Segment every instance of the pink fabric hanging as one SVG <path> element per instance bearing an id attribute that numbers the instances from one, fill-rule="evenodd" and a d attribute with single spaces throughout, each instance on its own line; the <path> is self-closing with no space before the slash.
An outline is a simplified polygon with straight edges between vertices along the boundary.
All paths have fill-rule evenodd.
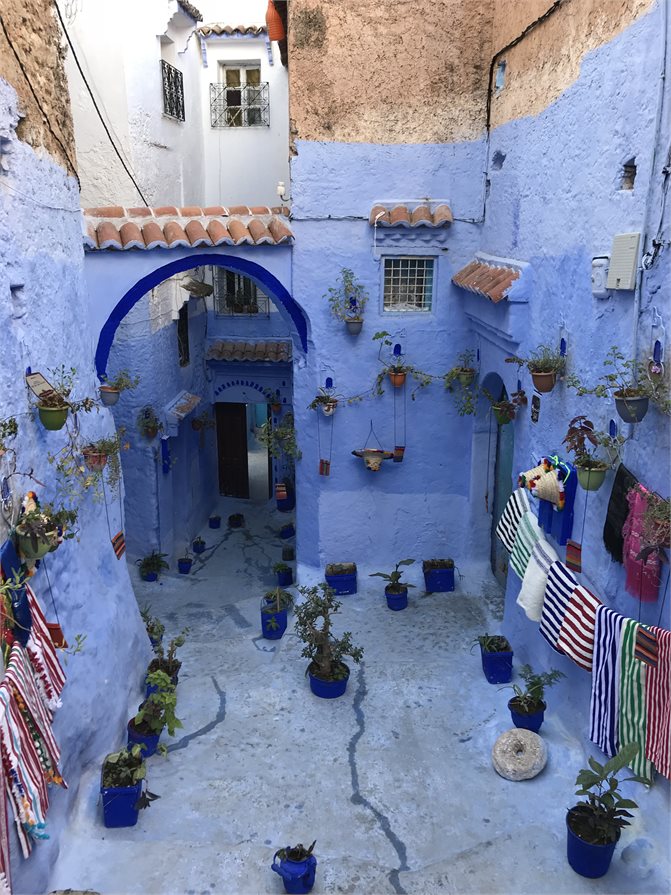
<path id="1" fill-rule="evenodd" d="M 645 562 L 637 557 L 645 545 L 642 538 L 643 526 L 643 518 L 646 508 L 648 491 L 640 483 L 626 493 L 630 509 L 623 527 L 623 559 L 626 576 L 625 587 L 629 594 L 645 602 L 651 602 L 657 600 L 660 583 L 660 561 L 657 553 L 651 553 Z"/>
<path id="2" fill-rule="evenodd" d="M 671 631 L 652 626 L 650 632 L 656 636 L 658 646 L 657 665 L 646 667 L 646 701 L 647 723 L 645 745 L 646 758 L 652 761 L 659 773 L 671 780 Z"/>

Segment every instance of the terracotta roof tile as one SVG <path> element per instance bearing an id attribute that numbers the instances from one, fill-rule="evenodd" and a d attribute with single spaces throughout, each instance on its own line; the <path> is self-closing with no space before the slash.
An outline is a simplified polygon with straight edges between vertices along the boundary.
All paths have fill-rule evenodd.
<path id="1" fill-rule="evenodd" d="M 206 358 L 215 360 L 230 361 L 262 361 L 279 363 L 291 361 L 291 343 L 287 341 L 265 341 L 261 340 L 252 342 L 248 341 L 221 340 L 212 343 L 207 351 Z"/>
<path id="2" fill-rule="evenodd" d="M 264 25 L 254 25 L 248 26 L 242 25 L 232 26 L 219 23 L 213 23 L 200 26 L 197 30 L 198 34 L 205 38 L 213 36 L 230 35 L 237 34 L 244 35 L 261 36 L 265 34 L 267 30 Z"/>
<path id="3" fill-rule="evenodd" d="M 178 4 L 194 21 L 198 22 L 203 20 L 203 17 L 199 10 L 187 0 L 177 0 Z"/>
<path id="4" fill-rule="evenodd" d="M 376 224 L 383 227 L 428 227 L 433 228 L 450 226 L 454 218 L 448 205 L 441 203 L 432 208 L 431 204 L 424 203 L 416 204 L 388 204 L 378 203 L 373 206 L 369 215 L 369 222 L 371 226 Z"/>
<path id="5" fill-rule="evenodd" d="M 89 251 L 101 249 L 145 249 L 206 246 L 227 244 L 232 245 L 273 245 L 293 241 L 293 234 L 287 219 L 289 212 L 288 207 L 248 206 L 186 206 L 179 210 L 173 206 L 125 209 L 118 207 L 84 209 L 82 225 L 84 247 Z"/>
<path id="6" fill-rule="evenodd" d="M 476 259 L 457 272 L 452 278 L 453 283 L 462 288 L 488 298 L 493 302 L 497 303 L 504 299 L 513 282 L 520 277 L 520 272 L 512 268 L 502 265 L 485 263 Z"/>

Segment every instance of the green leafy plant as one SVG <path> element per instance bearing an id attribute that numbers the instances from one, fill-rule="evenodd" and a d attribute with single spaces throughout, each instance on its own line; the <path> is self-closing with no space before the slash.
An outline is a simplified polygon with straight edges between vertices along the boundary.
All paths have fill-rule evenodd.
<path id="1" fill-rule="evenodd" d="M 78 433 L 68 427 L 68 435 L 66 443 L 56 455 L 48 454 L 48 461 L 55 466 L 58 476 L 60 490 L 62 494 L 71 500 L 78 500 L 88 493 L 92 493 L 95 500 L 102 500 L 104 496 L 103 481 L 104 475 L 106 485 L 113 491 L 117 491 L 121 477 L 121 451 L 128 449 L 129 445 L 124 439 L 125 430 L 121 428 L 111 436 L 106 436 L 86 444 L 80 449 Z"/>
<path id="2" fill-rule="evenodd" d="M 565 372 L 566 360 L 558 348 L 554 349 L 546 345 L 541 345 L 536 350 L 532 351 L 529 358 L 524 358 L 517 356 L 512 356 L 505 359 L 506 363 L 513 363 L 517 364 L 518 368 L 527 367 L 530 373 L 554 373 L 560 376 Z"/>
<path id="3" fill-rule="evenodd" d="M 594 423 L 583 414 L 570 420 L 567 432 L 562 442 L 566 447 L 568 452 L 574 454 L 574 462 L 576 466 L 581 468 L 599 470 L 608 469 L 612 464 L 596 454 L 596 450 L 601 446 L 611 443 L 618 444 L 618 439 L 612 439 L 605 433 L 595 430 Z"/>
<path id="4" fill-rule="evenodd" d="M 164 570 L 169 568 L 168 564 L 165 560 L 166 554 L 157 551 L 153 551 L 141 559 L 136 560 L 136 564 L 138 564 L 141 576 L 155 572 L 158 576 Z"/>
<path id="5" fill-rule="evenodd" d="M 157 643 L 161 641 L 165 631 L 165 626 L 158 617 L 151 615 L 151 607 L 147 604 L 139 610 L 148 635 L 152 641 Z"/>
<path id="6" fill-rule="evenodd" d="M 271 457 L 278 459 L 284 456 L 294 460 L 299 459 L 302 455 L 297 443 L 294 425 L 294 416 L 292 412 L 287 412 L 278 426 L 273 426 L 272 421 L 268 420 L 260 427 L 257 436 L 258 441 L 266 447 Z"/>
<path id="7" fill-rule="evenodd" d="M 287 572 L 291 570 L 290 566 L 283 562 L 276 562 L 272 567 L 272 571 L 275 573 Z"/>
<path id="8" fill-rule="evenodd" d="M 140 380 L 140 376 L 131 376 L 130 372 L 126 369 L 122 369 L 114 377 L 110 378 L 106 376 L 101 377 L 104 385 L 113 390 L 121 392 L 135 389 L 139 384 Z"/>
<path id="9" fill-rule="evenodd" d="M 357 282 L 351 269 L 342 267 L 337 285 L 329 288 L 324 296 L 328 301 L 331 312 L 335 318 L 343 322 L 352 321 L 359 321 L 363 319 L 364 312 L 369 296 L 363 285 Z"/>
<path id="10" fill-rule="evenodd" d="M 402 566 L 408 566 L 414 564 L 415 559 L 405 559 L 396 563 L 394 570 L 390 573 L 385 573 L 381 572 L 371 573 L 369 577 L 380 577 L 385 581 L 389 582 L 386 586 L 386 590 L 391 593 L 402 593 L 405 588 L 414 588 L 415 585 L 408 583 L 401 583 L 401 581 L 404 571 L 399 568 Z"/>
<path id="11" fill-rule="evenodd" d="M 154 647 L 155 657 L 150 663 L 148 667 L 148 674 L 158 671 L 162 671 L 172 679 L 176 678 L 181 667 L 181 662 L 176 657 L 177 649 L 181 648 L 184 644 L 189 631 L 187 626 L 180 633 L 180 634 L 169 641 L 167 651 L 161 642 Z"/>
<path id="12" fill-rule="evenodd" d="M 668 563 L 667 549 L 671 548 L 671 502 L 657 494 L 646 490 L 641 491 L 641 486 L 637 483 L 630 491 L 637 491 L 645 496 L 645 508 L 642 519 L 640 546 L 642 546 L 637 558 L 645 563 L 651 554 L 656 554 L 662 562 Z"/>
<path id="13" fill-rule="evenodd" d="M 18 425 L 15 417 L 11 416 L 0 421 L 0 457 L 6 450 L 5 441 L 10 438 L 15 437 L 18 433 Z"/>
<path id="14" fill-rule="evenodd" d="M 268 613 L 272 613 L 279 612 L 284 609 L 289 609 L 294 603 L 293 594 L 279 587 L 275 588 L 266 592 L 264 596 L 264 604 L 261 611 Z"/>
<path id="15" fill-rule="evenodd" d="M 489 401 L 496 416 L 500 423 L 506 423 L 515 419 L 519 409 L 528 403 L 525 391 L 519 390 L 512 393 L 509 399 L 507 398 L 495 399 L 491 393 L 486 388 L 482 388 L 481 391 Z"/>
<path id="16" fill-rule="evenodd" d="M 486 633 L 479 636 L 473 641 L 473 645 L 479 644 L 483 651 L 487 653 L 504 652 L 511 652 L 512 648 L 507 638 L 502 635 L 490 635 Z"/>
<path id="17" fill-rule="evenodd" d="M 388 331 L 381 331 L 374 333 L 372 340 L 381 342 L 378 353 L 378 359 L 383 366 L 382 370 L 377 374 L 372 391 L 374 395 L 379 396 L 385 393 L 382 385 L 388 375 L 407 374 L 415 380 L 416 384 L 410 396 L 414 400 L 418 389 L 428 386 L 436 377 L 406 362 L 403 354 L 393 352 L 383 359 L 382 354 L 385 349 L 394 347 L 395 351 L 399 350 L 399 346 L 394 346 L 393 338 Z"/>
<path id="18" fill-rule="evenodd" d="M 15 528 L 17 534 L 30 539 L 31 546 L 34 551 L 38 550 L 38 543 L 50 542 L 53 550 L 57 547 L 60 541 L 76 538 L 76 531 L 72 530 L 77 520 L 78 514 L 77 509 L 70 509 L 63 507 L 57 509 L 49 502 L 21 514 Z"/>
<path id="19" fill-rule="evenodd" d="M 154 408 L 150 405 L 145 405 L 139 412 L 136 418 L 136 424 L 138 429 L 143 436 L 149 439 L 155 438 L 159 431 L 162 431 L 163 427 Z"/>
<path id="20" fill-rule="evenodd" d="M 587 797 L 586 801 L 580 802 L 569 810 L 569 823 L 573 832 L 585 841 L 594 844 L 607 845 L 618 841 L 622 829 L 631 822 L 627 819 L 633 816 L 628 809 L 634 809 L 639 806 L 633 801 L 622 797 L 619 788 L 621 782 L 634 781 L 650 786 L 651 781 L 638 775 L 632 775 L 619 782 L 616 775 L 631 764 L 639 750 L 638 744 L 630 743 L 622 747 L 617 754 L 603 765 L 590 756 L 588 760 L 589 768 L 580 771 L 576 777 L 577 795 Z"/>
<path id="21" fill-rule="evenodd" d="M 146 735 L 153 735 L 160 734 L 164 728 L 167 728 L 169 735 L 174 736 L 176 729 L 183 726 L 181 721 L 177 718 L 175 711 L 177 702 L 176 687 L 172 682 L 170 677 L 163 671 L 158 670 L 149 673 L 146 678 L 147 685 L 158 687 L 142 703 L 137 713 L 132 720 L 134 728 L 140 733 Z"/>
<path id="22" fill-rule="evenodd" d="M 668 381 L 651 377 L 645 364 L 640 361 L 626 357 L 617 346 L 611 346 L 603 362 L 606 370 L 598 379 L 595 385 L 585 385 L 575 373 L 566 378 L 567 385 L 576 389 L 579 396 L 590 395 L 598 397 L 613 397 L 625 400 L 629 398 L 647 397 L 665 414 L 671 414 Z"/>
<path id="23" fill-rule="evenodd" d="M 75 386 L 77 370 L 73 367 L 68 369 L 63 364 L 58 367 L 48 369 L 49 381 L 52 389 L 41 394 L 38 399 L 38 406 L 49 408 L 67 408 L 74 413 L 82 411 L 89 412 L 97 405 L 92 398 L 86 397 L 75 401 L 71 396 Z"/>
<path id="24" fill-rule="evenodd" d="M 314 840 L 307 850 L 302 843 L 300 843 L 293 847 L 281 848 L 276 852 L 276 856 L 281 860 L 288 860 L 296 862 L 301 862 L 306 860 L 312 853 L 317 840 Z"/>
<path id="25" fill-rule="evenodd" d="M 343 396 L 336 393 L 333 387 L 328 388 L 324 387 L 320 387 L 318 393 L 308 406 L 308 409 L 317 409 L 323 406 L 333 406 L 333 410 L 337 406 L 340 400 L 343 400 Z"/>
<path id="26" fill-rule="evenodd" d="M 458 363 L 444 374 L 443 379 L 445 389 L 454 394 L 459 415 L 473 415 L 476 411 L 476 402 L 478 391 L 474 384 L 476 373 L 475 365 L 476 353 L 471 349 L 467 349 L 457 356 Z"/>
<path id="27" fill-rule="evenodd" d="M 351 632 L 346 632 L 337 639 L 332 632 L 332 615 L 336 613 L 342 604 L 335 599 L 335 591 L 324 583 L 310 587 L 303 586 L 298 589 L 306 600 L 295 608 L 296 618 L 295 629 L 298 636 L 305 644 L 302 656 L 311 660 L 307 670 L 319 679 L 328 681 L 341 680 L 348 676 L 349 671 L 342 658 L 348 656 L 356 663 L 360 662 L 363 655 L 363 649 L 352 644 Z"/>
<path id="28" fill-rule="evenodd" d="M 508 688 L 513 689 L 515 695 L 511 701 L 515 710 L 524 714 L 530 714 L 541 710 L 545 706 L 544 699 L 545 688 L 552 686 L 565 676 L 561 671 L 553 669 L 549 672 L 535 673 L 529 664 L 524 664 L 519 671 L 520 675 L 525 683 L 525 688 L 521 688 L 518 684 L 513 684 Z"/>
<path id="29" fill-rule="evenodd" d="M 103 762 L 102 777 L 102 788 L 131 788 L 146 778 L 146 765 L 142 755 L 142 750 L 147 747 L 142 744 L 134 744 L 117 752 L 108 754 Z M 136 811 L 149 807 L 152 801 L 157 800 L 159 796 L 144 789 L 134 807 Z"/>

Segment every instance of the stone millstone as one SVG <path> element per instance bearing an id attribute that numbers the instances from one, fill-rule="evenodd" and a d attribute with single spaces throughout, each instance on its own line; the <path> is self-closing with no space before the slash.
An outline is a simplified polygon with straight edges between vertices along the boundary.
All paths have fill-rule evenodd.
<path id="1" fill-rule="evenodd" d="M 492 752 L 492 759 L 494 767 L 498 774 L 507 779 L 514 781 L 530 779 L 538 775 L 546 765 L 547 759 L 547 749 L 543 740 L 538 734 L 525 729 L 515 728 L 502 734 L 495 743 Z"/>

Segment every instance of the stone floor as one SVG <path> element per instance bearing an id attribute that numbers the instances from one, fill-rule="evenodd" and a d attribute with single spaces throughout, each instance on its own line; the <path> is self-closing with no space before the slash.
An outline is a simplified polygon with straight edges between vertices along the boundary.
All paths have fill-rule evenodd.
<path id="1" fill-rule="evenodd" d="M 511 727 L 506 693 L 486 682 L 471 643 L 480 632 L 495 631 L 502 607 L 501 594 L 487 570 L 466 567 L 456 593 L 426 595 L 418 585 L 405 612 L 387 610 L 380 581 L 359 572 L 359 594 L 344 598 L 338 628 L 352 631 L 354 642 L 365 647 L 364 662 L 353 669 L 346 695 L 337 701 L 321 700 L 310 694 L 299 642 L 290 628 L 278 644 L 260 638 L 259 598 L 274 583 L 271 568 L 286 543 L 277 534 L 288 517 L 259 504 L 229 501 L 222 504 L 222 516 L 242 511 L 248 524 L 242 530 L 203 531 L 208 547 L 188 577 L 167 573 L 158 584 L 136 583 L 137 597 L 165 621 L 170 635 L 188 624 L 191 633 L 183 651 L 178 696 L 183 733 L 168 743 L 169 756 L 148 759 L 149 788 L 162 797 L 141 814 L 136 828 L 105 830 L 98 797 L 99 767 L 92 767 L 82 782 L 78 806 L 53 875 L 51 888 L 76 888 L 117 895 L 252 895 L 283 892 L 280 878 L 269 870 L 274 851 L 284 845 L 317 840 L 317 893 L 423 893 L 668 893 L 668 844 L 658 830 L 645 829 L 642 810 L 623 836 L 608 876 L 592 882 L 574 874 L 565 860 L 565 810 L 572 802 L 576 772 L 585 762 L 582 747 L 565 719 L 550 710 L 542 731 L 550 755 L 546 770 L 532 781 L 513 783 L 498 776 L 491 766 L 491 748 L 498 735 Z M 421 568 L 411 567 L 407 580 L 420 585 Z"/>

